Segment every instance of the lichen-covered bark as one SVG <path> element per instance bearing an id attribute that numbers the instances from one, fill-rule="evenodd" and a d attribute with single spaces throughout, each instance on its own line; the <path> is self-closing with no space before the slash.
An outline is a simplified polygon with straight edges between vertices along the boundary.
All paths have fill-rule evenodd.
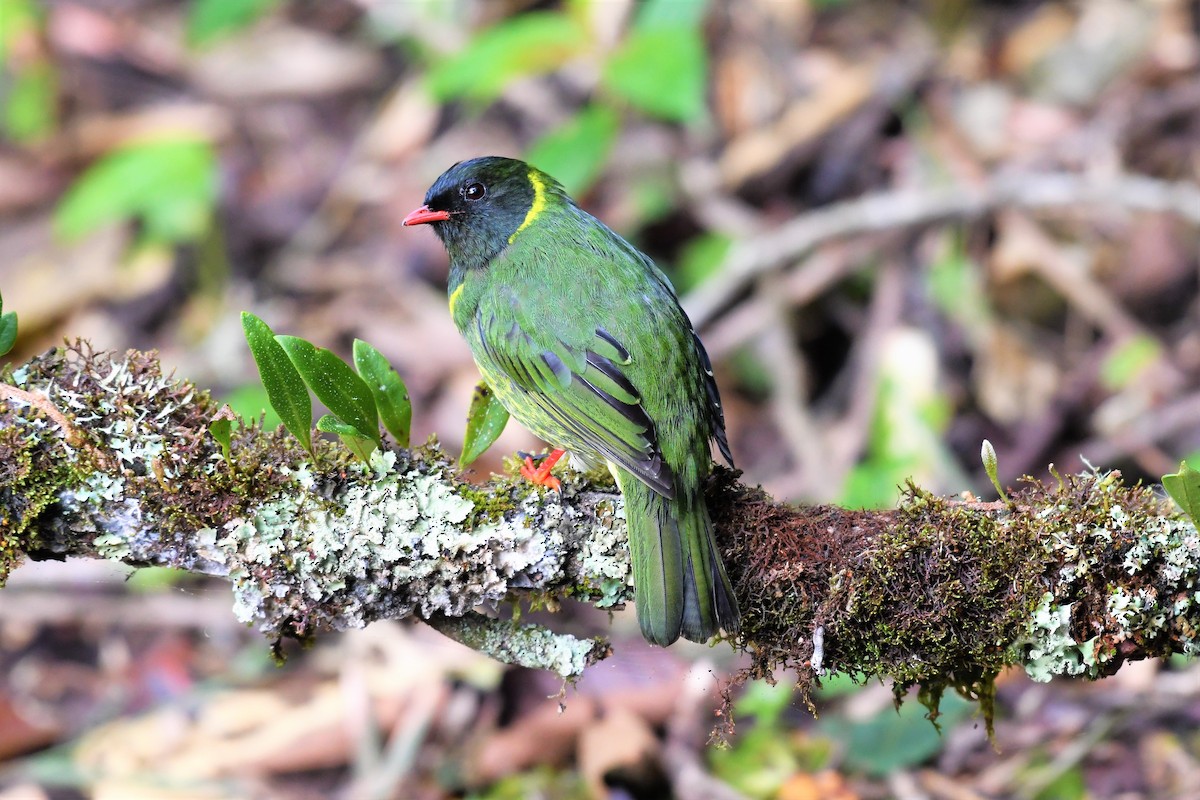
<path id="1" fill-rule="evenodd" d="M 321 442 L 315 460 L 282 433 L 246 427 L 237 434 L 228 461 L 207 430 L 218 409 L 206 392 L 162 374 L 152 355 L 96 356 L 79 347 L 47 354 L 4 377 L 19 393 L 0 394 L 0 577 L 16 558 L 85 555 L 180 567 L 226 578 L 235 586 L 235 614 L 275 639 L 367 624 L 374 619 L 416 616 L 497 658 L 574 675 L 605 654 L 608 646 L 480 615 L 518 598 L 537 605 L 567 595 L 609 607 L 632 599 L 621 502 L 611 486 L 570 477 L 559 496 L 501 476 L 482 486 L 465 483 L 434 444 L 408 451 L 386 451 L 363 466 L 334 444 Z M 947 686 L 981 698 L 987 710 L 994 676 L 1006 665 L 1021 664 L 1033 677 L 1109 675 L 1124 659 L 1198 651 L 1200 535 L 1147 488 L 1124 487 L 1116 474 L 1071 475 L 1052 487 L 1031 483 L 1004 504 L 944 500 L 912 487 L 898 510 L 884 512 L 787 506 L 736 482 L 736 473 L 718 469 L 708 487 L 709 505 L 743 612 L 743 629 L 734 643 L 752 653 L 755 675 L 796 668 L 803 690 L 828 671 L 894 678 L 899 691 L 916 685 L 931 708 Z M 61 410 L 70 430 L 25 399 L 34 394 Z"/>

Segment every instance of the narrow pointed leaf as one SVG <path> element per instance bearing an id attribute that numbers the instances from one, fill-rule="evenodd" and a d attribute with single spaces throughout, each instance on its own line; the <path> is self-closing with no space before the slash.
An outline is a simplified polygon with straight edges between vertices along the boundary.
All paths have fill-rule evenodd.
<path id="1" fill-rule="evenodd" d="M 460 466 L 466 466 L 473 462 L 494 443 L 503 431 L 509 416 L 508 412 L 495 396 L 493 392 L 486 383 L 480 382 L 476 387 L 468 413 L 468 420 L 462 453 L 459 460 Z"/>
<path id="2" fill-rule="evenodd" d="M 378 442 L 370 438 L 362 436 L 354 427 L 343 422 L 332 415 L 328 414 L 322 416 L 317 422 L 317 429 L 322 432 L 337 434 L 343 443 L 354 455 L 365 463 L 369 463 L 370 456 L 378 446 Z"/>
<path id="3" fill-rule="evenodd" d="M 276 340 L 269 326 L 258 317 L 248 312 L 242 312 L 243 329 L 271 405 L 289 432 L 293 434 L 309 452 L 313 452 L 311 435 L 312 417 L 311 398 L 302 378 L 283 348 Z"/>
<path id="4" fill-rule="evenodd" d="M 1180 464 L 1179 472 L 1163 476 L 1162 481 L 1164 488 L 1168 493 L 1190 517 L 1195 525 L 1200 526 L 1200 471 L 1195 470 L 1184 461 Z"/>
<path id="5" fill-rule="evenodd" d="M 407 448 L 410 443 L 410 434 L 412 409 L 408 391 L 401 377 L 378 350 L 363 340 L 355 339 L 353 347 L 353 355 L 356 369 L 372 393 L 383 425 L 399 446 Z"/>
<path id="6" fill-rule="evenodd" d="M 330 350 L 317 347 L 302 338 L 277 334 L 275 339 L 281 345 L 307 385 L 335 417 L 354 428 L 358 434 L 375 442 L 379 441 L 377 409 L 372 394 L 366 383 L 340 358 Z"/>

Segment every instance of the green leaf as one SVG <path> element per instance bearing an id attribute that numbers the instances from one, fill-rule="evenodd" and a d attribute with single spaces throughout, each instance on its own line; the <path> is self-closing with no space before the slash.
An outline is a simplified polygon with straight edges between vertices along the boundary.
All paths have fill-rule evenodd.
<path id="1" fill-rule="evenodd" d="M 929 759 L 940 751 L 943 741 L 937 729 L 925 716 L 927 710 L 918 703 L 906 702 L 897 710 L 887 709 L 866 720 L 853 720 L 831 716 L 823 717 L 818 724 L 818 730 L 844 746 L 844 764 L 847 769 L 871 776 L 882 776 L 903 768 L 913 767 Z M 942 698 L 938 722 L 947 730 L 968 716 L 973 704 L 954 694 Z"/>
<path id="2" fill-rule="evenodd" d="M 221 448 L 224 459 L 228 463 L 231 458 L 231 440 L 233 420 L 229 417 L 223 416 L 212 421 L 209 426 L 209 431 Z M 227 405 L 224 409 L 228 409 Z"/>
<path id="3" fill-rule="evenodd" d="M 688 121 L 696 119 L 704 113 L 707 65 L 704 41 L 698 28 L 656 25 L 636 28 L 606 63 L 603 78 L 607 88 L 647 114 L 672 121 Z"/>
<path id="4" fill-rule="evenodd" d="M 803 745 L 788 733 L 789 726 L 782 717 L 794 701 L 792 686 L 783 681 L 774 686 L 762 681 L 752 681 L 737 702 L 736 710 L 740 720 L 753 719 L 747 730 L 741 731 L 731 747 L 715 749 L 709 754 L 714 774 L 745 795 L 751 797 L 775 797 L 789 778 L 802 770 L 815 771 L 828 763 L 830 747 L 829 742 L 818 737 L 807 737 Z"/>
<path id="5" fill-rule="evenodd" d="M 726 258 L 733 242 L 729 236 L 719 233 L 705 233 L 690 240 L 682 249 L 674 282 L 677 291 L 682 294 L 701 284 L 718 273 Z"/>
<path id="6" fill-rule="evenodd" d="M 189 44 L 194 47 L 207 45 L 224 36 L 238 31 L 247 27 L 277 5 L 279 0 L 192 0 L 188 8 L 187 21 L 187 39 Z"/>
<path id="7" fill-rule="evenodd" d="M 925 291 L 941 311 L 973 335 L 984 336 L 994 317 L 982 276 L 985 272 L 968 254 L 965 242 L 965 234 L 960 230 L 948 234 L 942 251 L 931 264 L 925 279 Z"/>
<path id="8" fill-rule="evenodd" d="M 1088 789 L 1088 782 L 1081 766 L 1075 765 L 1061 772 L 1033 796 L 1033 800 L 1082 800 L 1092 796 Z M 1059 767 L 1051 762 L 1040 767 L 1052 773 L 1058 772 Z"/>
<path id="9" fill-rule="evenodd" d="M 282 420 L 272 406 L 264 386 L 260 383 L 249 383 L 235 388 L 223 396 L 223 400 L 229 405 L 235 416 L 245 420 L 258 420 L 261 414 L 263 419 L 262 424 L 265 429 L 270 430 L 280 426 Z"/>
<path id="10" fill-rule="evenodd" d="M 1111 390 L 1121 390 L 1132 384 L 1143 372 L 1148 367 L 1158 360 L 1162 353 L 1162 347 L 1157 338 L 1143 334 L 1131 337 L 1125 340 L 1106 357 L 1101 367 L 1101 378 L 1104 385 Z"/>
<path id="11" fill-rule="evenodd" d="M 6 355 L 12 349 L 15 344 L 18 331 L 18 321 L 16 312 L 9 312 L 0 314 L 0 356 Z"/>
<path id="12" fill-rule="evenodd" d="M 328 414 L 322 416 L 317 422 L 317 430 L 324 432 L 337 434 L 343 443 L 354 455 L 365 463 L 369 463 L 371 455 L 379 445 L 378 441 L 360 434 L 356 428 L 343 422 L 332 415 Z"/>
<path id="13" fill-rule="evenodd" d="M 286 427 L 310 453 L 314 453 L 311 436 L 312 414 L 311 399 L 303 379 L 284 349 L 276 340 L 269 326 L 258 317 L 248 312 L 242 312 L 243 329 L 271 405 Z"/>
<path id="14" fill-rule="evenodd" d="M 193 579 L 193 573 L 187 570 L 179 568 L 153 566 L 140 568 L 133 571 L 122 584 L 122 589 L 141 594 L 161 593 L 174 588 Z"/>
<path id="15" fill-rule="evenodd" d="M 588 44 L 587 32 L 573 19 L 561 13 L 549 12 L 531 12 L 514 16 L 483 32 L 455 56 L 434 67 L 427 75 L 427 87 L 436 100 L 445 101 L 462 97 L 483 101 L 495 99 L 513 79 L 552 71 L 582 51 Z"/>
<path id="16" fill-rule="evenodd" d="M 779 725 L 782 715 L 793 703 L 794 687 L 784 680 L 773 685 L 764 680 L 753 680 L 746 685 L 742 695 L 736 702 L 737 714 L 754 716 L 755 727 L 762 726 L 775 727 Z"/>
<path id="17" fill-rule="evenodd" d="M 469 409 L 467 426 L 462 453 L 459 459 L 460 466 L 466 466 L 473 462 L 494 443 L 503 431 L 509 416 L 508 412 L 499 401 L 486 383 L 480 382 L 476 387 Z"/>
<path id="18" fill-rule="evenodd" d="M 1162 476 L 1162 483 L 1165 490 L 1191 519 L 1194 525 L 1200 528 L 1200 473 L 1185 461 L 1180 463 L 1179 472 Z"/>
<path id="19" fill-rule="evenodd" d="M 862 673 L 854 673 L 838 672 L 822 677 L 818 692 L 818 697 L 826 701 L 859 693 L 863 690 L 864 685 L 867 681 L 867 677 Z"/>
<path id="20" fill-rule="evenodd" d="M 603 169 L 617 135 L 619 124 L 618 114 L 606 105 L 591 104 L 566 123 L 538 139 L 526 152 L 526 160 L 559 180 L 572 196 L 577 197 L 589 189 Z"/>
<path id="21" fill-rule="evenodd" d="M 191 138 L 177 138 L 136 143 L 110 153 L 94 164 L 74 183 L 56 209 L 54 221 L 57 233 L 67 239 L 77 239 L 103 225 L 120 220 L 139 219 L 144 223 L 146 237 L 152 240 L 174 242 L 196 239 L 205 231 L 210 221 L 217 194 L 215 155 L 209 143 Z"/>
<path id="22" fill-rule="evenodd" d="M 10 138 L 21 143 L 42 139 L 54 131 L 57 118 L 57 74 L 51 63 L 37 61 L 10 78 L 11 88 L 4 100 L 3 125 Z"/>
<path id="23" fill-rule="evenodd" d="M 402 379 L 378 350 L 363 340 L 355 339 L 353 346 L 353 355 L 356 369 L 367 385 L 373 396 L 383 425 L 401 447 L 409 447 L 412 410 L 409 394 Z"/>
<path id="24" fill-rule="evenodd" d="M 317 347 L 300 337 L 277 335 L 275 339 L 282 346 L 307 385 L 338 419 L 354 428 L 358 434 L 378 443 L 380 439 L 378 414 L 372 394 L 366 383 L 340 358 L 330 350 Z"/>
<path id="25" fill-rule="evenodd" d="M 646 0 L 641 6 L 636 21 L 639 28 L 676 26 L 697 29 L 701 24 L 707 11 L 708 0 Z"/>
<path id="26" fill-rule="evenodd" d="M 38 35 L 46 10 L 32 0 L 0 0 L 0 66 L 8 63 L 10 55 L 27 38 Z"/>

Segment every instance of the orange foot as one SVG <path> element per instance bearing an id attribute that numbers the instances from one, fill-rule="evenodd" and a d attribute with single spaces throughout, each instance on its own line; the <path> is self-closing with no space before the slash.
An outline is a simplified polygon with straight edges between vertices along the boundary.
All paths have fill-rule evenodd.
<path id="1" fill-rule="evenodd" d="M 520 470 L 521 475 L 535 484 L 544 486 L 561 493 L 561 485 L 560 480 L 550 474 L 552 468 L 564 454 L 565 450 L 557 448 L 542 458 L 540 466 L 535 467 L 533 457 L 527 455 Z"/>

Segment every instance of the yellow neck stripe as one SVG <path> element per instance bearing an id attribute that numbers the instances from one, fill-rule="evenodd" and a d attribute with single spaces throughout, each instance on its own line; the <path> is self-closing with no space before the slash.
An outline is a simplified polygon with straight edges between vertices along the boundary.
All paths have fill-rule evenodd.
<path id="1" fill-rule="evenodd" d="M 465 282 L 460 284 L 451 294 L 449 298 L 449 308 L 451 316 L 453 318 L 456 303 L 458 300 L 463 290 Z"/>
<path id="2" fill-rule="evenodd" d="M 545 186 L 537 170 L 530 170 L 528 176 L 534 191 L 534 197 L 530 208 L 523 222 L 513 234 L 508 239 L 509 244 L 543 212 L 546 203 Z"/>

